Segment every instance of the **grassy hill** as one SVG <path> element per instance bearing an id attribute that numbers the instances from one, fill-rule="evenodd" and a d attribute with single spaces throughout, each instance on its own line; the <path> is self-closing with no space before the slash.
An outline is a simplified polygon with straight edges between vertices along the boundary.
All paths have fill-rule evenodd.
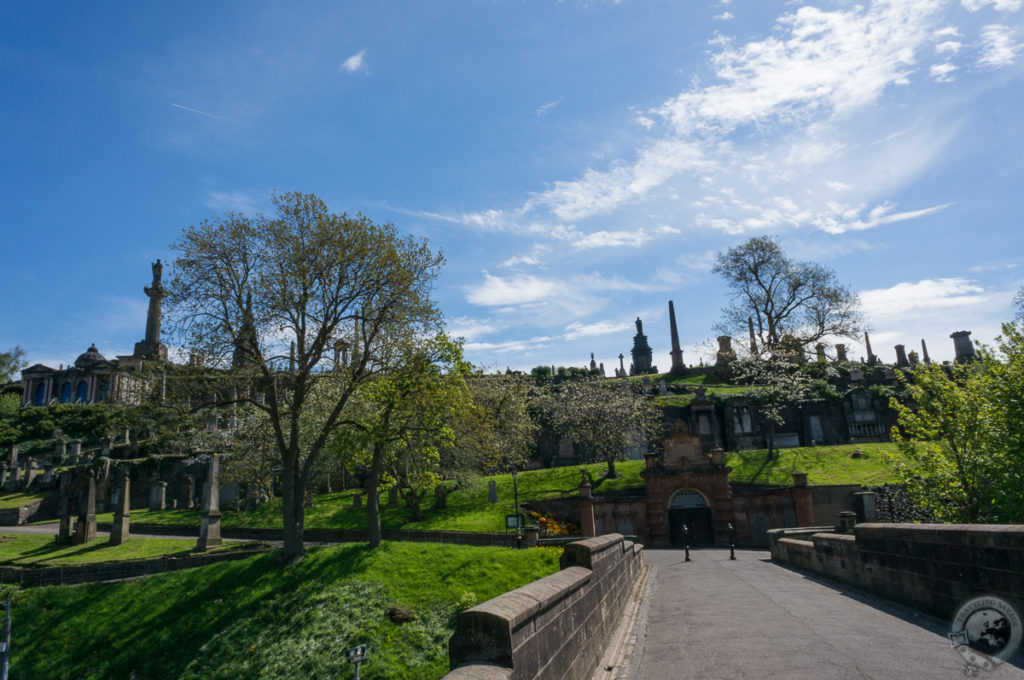
<path id="1" fill-rule="evenodd" d="M 342 651 L 364 642 L 370 646 L 369 661 L 360 668 L 362 678 L 434 679 L 448 672 L 447 647 L 455 612 L 556 571 L 560 548 L 518 550 L 427 544 L 385 544 L 376 552 L 355 543 L 316 549 L 296 565 L 282 568 L 273 554 L 127 582 L 18 590 L 6 586 L 0 598 L 12 598 L 12 677 L 28 680 L 134 678 L 138 680 L 272 678 L 348 678 L 352 673 Z"/>
<path id="2" fill-rule="evenodd" d="M 794 471 L 808 472 L 809 484 L 879 484 L 888 480 L 888 473 L 881 455 L 882 450 L 896 451 L 895 445 L 886 443 L 784 449 L 775 460 L 768 461 L 766 450 L 731 452 L 726 455 L 726 461 L 733 469 L 730 479 L 736 482 L 789 485 Z M 504 515 L 513 512 L 513 486 L 511 475 L 498 475 L 481 479 L 467 488 L 454 491 L 448 495 L 448 508 L 439 510 L 427 506 L 422 522 L 414 522 L 406 508 L 383 509 L 382 516 L 384 526 L 396 528 L 501 532 L 504 527 Z M 586 469 L 595 493 L 643 487 L 644 460 L 617 462 L 618 479 L 605 479 L 606 464 L 594 464 L 521 472 L 518 478 L 520 502 L 577 495 L 581 467 Z M 307 509 L 306 526 L 310 528 L 366 528 L 366 510 L 352 508 L 352 499 L 356 490 L 316 496 L 314 507 Z M 272 501 L 251 512 L 223 511 L 223 526 L 281 527 L 280 501 Z M 155 512 L 132 510 L 132 522 L 198 525 L 201 517 L 198 510 L 182 510 Z M 496 505 L 488 503 L 487 489 L 489 480 L 496 481 L 499 501 Z M 851 458 L 853 451 L 862 451 L 863 457 Z M 110 514 L 100 517 L 100 521 L 111 521 Z"/>

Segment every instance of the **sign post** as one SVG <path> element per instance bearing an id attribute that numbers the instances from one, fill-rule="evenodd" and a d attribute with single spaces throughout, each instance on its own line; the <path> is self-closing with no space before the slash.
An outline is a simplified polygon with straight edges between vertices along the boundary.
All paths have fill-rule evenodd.
<path id="1" fill-rule="evenodd" d="M 359 669 L 359 664 L 366 660 L 368 647 L 364 644 L 349 649 L 347 653 L 350 663 L 355 664 L 355 671 L 354 680 L 360 680 Z"/>

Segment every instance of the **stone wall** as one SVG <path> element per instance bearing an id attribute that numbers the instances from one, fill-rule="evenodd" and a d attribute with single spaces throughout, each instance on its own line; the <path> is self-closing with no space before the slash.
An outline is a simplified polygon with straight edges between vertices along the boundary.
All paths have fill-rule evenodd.
<path id="1" fill-rule="evenodd" d="M 561 571 L 459 613 L 449 647 L 451 671 L 444 680 L 573 680 L 590 677 L 600 660 L 608 640 L 644 567 L 641 546 L 625 539 L 618 533 L 566 544 L 561 563 Z"/>
<path id="2" fill-rule="evenodd" d="M 1024 581 L 1024 525 L 937 525 L 864 523 L 855 526 L 853 534 L 824 533 L 828 528 L 770 530 L 772 559 L 818 573 L 945 618 L 951 618 L 965 601 L 977 596 L 994 595 L 1007 600 L 1019 611 L 1024 610 L 1021 585 Z"/>

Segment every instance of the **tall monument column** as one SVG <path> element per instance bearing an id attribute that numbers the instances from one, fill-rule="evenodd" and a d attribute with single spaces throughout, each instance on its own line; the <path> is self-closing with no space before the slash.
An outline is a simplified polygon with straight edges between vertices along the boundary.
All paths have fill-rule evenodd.
<path id="1" fill-rule="evenodd" d="M 673 301 L 669 300 L 669 314 L 672 349 L 670 353 L 671 359 L 671 373 L 675 375 L 679 375 L 685 372 L 685 366 L 683 362 L 682 353 L 680 346 Z"/>
<path id="2" fill-rule="evenodd" d="M 153 280 L 151 286 L 144 288 L 144 292 L 150 298 L 147 316 L 145 339 L 135 344 L 133 356 L 147 359 L 165 361 L 167 357 L 167 347 L 161 343 L 162 300 L 166 295 L 162 282 L 163 265 L 159 259 L 152 266 Z"/>

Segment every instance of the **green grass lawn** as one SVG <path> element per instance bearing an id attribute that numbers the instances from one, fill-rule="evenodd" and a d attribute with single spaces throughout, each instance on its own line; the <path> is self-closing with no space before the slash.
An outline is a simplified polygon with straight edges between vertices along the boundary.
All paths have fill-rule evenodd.
<path id="1" fill-rule="evenodd" d="M 167 555 L 187 555 L 194 547 L 194 542 L 185 540 L 142 538 L 135 537 L 118 546 L 109 546 L 105 536 L 84 545 L 68 546 L 57 546 L 52 535 L 20 534 L 0 534 L 0 565 L 49 567 L 152 558 Z M 240 543 L 227 543 L 216 550 L 240 548 Z"/>
<path id="2" fill-rule="evenodd" d="M 37 493 L 14 492 L 10 493 L 0 493 L 0 509 L 6 509 L 22 507 L 45 497 L 47 493 Z"/>
<path id="3" fill-rule="evenodd" d="M 807 472 L 809 484 L 880 484 L 890 479 L 881 455 L 883 449 L 896 451 L 892 443 L 782 449 L 777 460 L 768 461 L 766 449 L 726 453 L 726 461 L 733 469 L 730 479 L 736 482 L 789 485 L 794 471 Z M 382 525 L 389 528 L 497 532 L 504 530 L 504 517 L 513 511 L 513 488 L 511 475 L 498 475 L 478 480 L 468 488 L 450 492 L 447 509 L 437 510 L 426 502 L 423 522 L 413 522 L 409 511 L 403 507 L 382 510 Z M 602 463 L 522 472 L 518 478 L 520 502 L 577 495 L 581 466 L 586 468 L 595 493 L 642 487 L 644 460 L 617 462 L 618 479 L 605 479 L 606 465 Z M 366 509 L 352 509 L 352 499 L 356 490 L 316 496 L 314 507 L 307 509 L 305 527 L 311 528 L 363 529 L 367 523 Z M 280 500 L 274 500 L 251 512 L 223 511 L 222 523 L 223 527 L 261 527 L 280 528 L 282 524 Z M 159 512 L 132 510 L 132 522 L 198 526 L 201 518 L 200 510 L 170 510 Z M 497 481 L 499 503 L 491 505 L 487 499 L 488 481 Z M 868 455 L 854 460 L 848 454 L 859 449 Z M 98 516 L 101 522 L 112 522 L 112 514 Z"/>
<path id="4" fill-rule="evenodd" d="M 816 485 L 837 484 L 851 484 L 874 485 L 891 481 L 891 473 L 883 460 L 882 451 L 897 452 L 895 443 L 870 443 L 820 447 L 800 447 L 780 450 L 777 458 L 769 462 L 766 449 L 726 453 L 726 464 L 733 468 L 730 481 L 767 484 L 792 485 L 792 472 L 808 472 L 808 484 Z M 856 450 L 862 451 L 865 457 L 851 458 L 850 454 Z"/>
<path id="5" fill-rule="evenodd" d="M 517 550 L 432 544 L 385 544 L 374 552 L 359 543 L 316 549 L 296 565 L 283 567 L 273 554 L 118 583 L 17 590 L 7 586 L 0 596 L 13 598 L 12 677 L 28 680 L 134 678 L 138 680 L 272 678 L 351 678 L 352 672 L 343 651 L 357 644 L 369 644 L 369 660 L 361 668 L 362 679 L 436 679 L 448 671 L 447 644 L 456 612 L 558 570 L 559 548 Z"/>

